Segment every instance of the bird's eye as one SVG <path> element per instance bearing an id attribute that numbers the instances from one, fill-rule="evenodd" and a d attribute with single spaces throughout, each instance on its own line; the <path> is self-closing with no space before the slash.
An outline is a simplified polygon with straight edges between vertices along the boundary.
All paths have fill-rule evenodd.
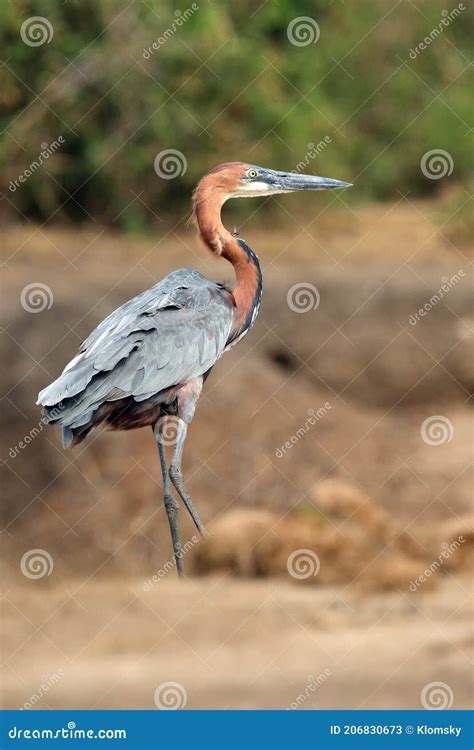
<path id="1" fill-rule="evenodd" d="M 257 177 L 257 173 L 256 170 L 252 170 L 254 169 L 250 170 L 249 170 L 247 174 L 249 178 L 253 178 Z"/>

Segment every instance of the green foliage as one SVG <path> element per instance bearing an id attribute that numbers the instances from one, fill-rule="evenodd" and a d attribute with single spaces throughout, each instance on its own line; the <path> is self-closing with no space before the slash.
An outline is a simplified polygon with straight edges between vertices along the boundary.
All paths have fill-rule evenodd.
<path id="1" fill-rule="evenodd" d="M 356 182 L 356 196 L 399 199 L 398 192 L 424 195 L 440 188 L 441 181 L 427 179 L 420 170 L 420 159 L 430 148 L 447 150 L 455 163 L 450 181 L 466 182 L 472 163 L 468 132 L 472 106 L 466 71 L 472 20 L 466 8 L 412 59 L 409 52 L 442 23 L 445 0 L 432 0 L 417 5 L 366 0 L 356 3 L 287 0 L 223 3 L 218 0 L 182 3 L 99 0 L 20 0 L 0 4 L 1 56 L 5 62 L 0 69 L 0 156 L 6 199 L 2 204 L 35 219 L 59 218 L 96 219 L 134 228 L 155 222 L 162 209 L 171 210 L 189 193 L 199 176 L 217 162 L 237 159 L 290 170 L 304 160 L 306 171 Z M 154 171 L 154 157 L 163 149 L 177 149 L 185 155 L 188 169 L 180 178 L 163 180 Z M 297 47 L 288 40 L 288 24 L 299 15 L 316 19 L 321 34 L 317 43 Z M 54 30 L 51 41 L 31 47 L 21 39 L 21 26 L 31 15 L 46 18 Z M 66 142 L 14 191 L 7 186 L 37 158 L 44 143 L 50 144 L 61 135 Z M 308 145 L 317 143 L 330 139 L 316 156 Z"/>

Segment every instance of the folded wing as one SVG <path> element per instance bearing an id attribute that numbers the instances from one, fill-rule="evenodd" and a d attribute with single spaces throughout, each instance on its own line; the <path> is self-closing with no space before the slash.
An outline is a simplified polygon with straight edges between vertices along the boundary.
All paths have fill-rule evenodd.
<path id="1" fill-rule="evenodd" d="M 45 419 L 74 428 L 87 424 L 94 412 L 105 402 L 130 397 L 137 401 L 143 401 L 163 391 L 204 373 L 211 368 L 224 351 L 233 321 L 233 307 L 231 294 L 221 285 L 214 283 L 193 269 L 182 269 L 174 272 L 150 289 L 134 298 L 108 316 L 82 344 L 77 355 L 66 367 L 60 377 L 38 395 L 38 403 L 44 405 Z"/>

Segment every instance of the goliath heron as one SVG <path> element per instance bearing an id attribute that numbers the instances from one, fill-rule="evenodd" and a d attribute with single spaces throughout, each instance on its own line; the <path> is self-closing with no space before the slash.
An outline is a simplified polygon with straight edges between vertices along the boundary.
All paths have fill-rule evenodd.
<path id="1" fill-rule="evenodd" d="M 172 484 L 202 535 L 204 528 L 185 486 L 181 467 L 184 442 L 204 383 L 217 360 L 249 331 L 258 312 L 262 291 L 262 276 L 258 258 L 245 242 L 227 230 L 221 222 L 221 208 L 229 198 L 262 196 L 308 190 L 320 190 L 349 187 L 350 183 L 314 176 L 276 171 L 238 162 L 231 162 L 214 167 L 199 183 L 193 197 L 193 216 L 200 238 L 211 252 L 228 260 L 233 265 L 236 281 L 232 292 L 223 284 L 213 282 L 194 269 L 183 269 L 175 271 L 113 312 L 93 331 L 57 380 L 39 393 L 38 403 L 42 405 L 45 420 L 61 427 L 65 447 L 80 443 L 91 430 L 102 423 L 110 430 L 126 430 L 151 425 L 157 443 L 163 479 L 164 504 L 170 528 L 175 562 L 179 576 L 183 573 L 182 552 L 177 522 L 178 504 L 172 494 Z M 170 418 L 175 420 L 175 439 L 172 459 L 168 470 L 163 435 Z"/>

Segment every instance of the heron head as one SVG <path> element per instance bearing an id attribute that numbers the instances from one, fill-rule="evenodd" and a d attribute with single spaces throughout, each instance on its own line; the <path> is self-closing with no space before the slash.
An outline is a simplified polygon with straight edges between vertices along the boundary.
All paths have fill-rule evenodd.
<path id="1" fill-rule="evenodd" d="M 322 190 L 348 187 L 352 184 L 328 178 L 303 174 L 296 172 L 284 172 L 272 170 L 241 162 L 229 162 L 214 167 L 200 181 L 193 195 L 193 209 L 190 219 L 196 223 L 201 238 L 210 250 L 221 255 L 226 239 L 233 237 L 223 226 L 221 220 L 221 208 L 229 198 L 265 196 L 308 190 Z"/>
<path id="2" fill-rule="evenodd" d="M 278 171 L 240 162 L 231 162 L 219 165 L 210 171 L 204 179 L 208 184 L 219 191 L 224 201 L 231 198 L 265 196 L 283 193 L 312 190 L 321 190 L 350 187 L 351 183 L 323 177 L 303 174 L 296 172 L 288 172 Z"/>

